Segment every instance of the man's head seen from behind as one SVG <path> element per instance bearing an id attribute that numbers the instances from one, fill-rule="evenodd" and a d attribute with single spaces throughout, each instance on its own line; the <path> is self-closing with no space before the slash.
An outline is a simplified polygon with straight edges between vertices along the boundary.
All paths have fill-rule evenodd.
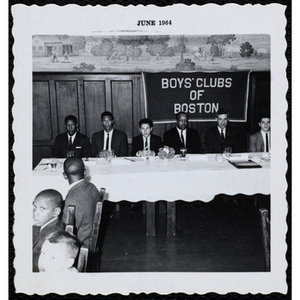
<path id="1" fill-rule="evenodd" d="M 85 175 L 85 167 L 83 162 L 82 159 L 74 156 L 69 158 L 67 158 L 64 162 L 64 166 L 63 164 L 64 172 L 63 174 L 66 180 L 67 178 L 70 184 L 76 181 L 83 179 Z"/>

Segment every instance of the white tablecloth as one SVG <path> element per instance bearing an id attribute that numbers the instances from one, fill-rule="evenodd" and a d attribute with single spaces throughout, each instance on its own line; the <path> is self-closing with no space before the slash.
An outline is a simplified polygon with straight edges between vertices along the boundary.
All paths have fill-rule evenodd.
<path id="1" fill-rule="evenodd" d="M 110 162 L 100 159 L 89 159 L 89 161 L 85 161 L 87 172 L 87 178 L 99 188 L 105 187 L 107 192 L 106 199 L 115 202 L 126 200 L 133 202 L 137 202 L 142 200 L 153 201 L 163 200 L 172 201 L 181 200 L 190 201 L 199 200 L 207 202 L 213 199 L 215 195 L 220 194 L 234 195 L 239 193 L 250 195 L 259 193 L 264 194 L 270 194 L 270 161 L 261 160 L 260 164 L 263 168 L 253 169 L 238 169 L 233 166 L 227 161 L 220 163 L 215 160 L 216 155 L 210 154 L 206 155 L 188 155 L 185 161 L 181 161 L 179 157 L 175 157 L 169 161 L 165 162 L 157 157 L 147 165 L 145 161 L 137 161 L 133 162 L 123 158 L 115 158 Z M 35 194 L 44 189 L 51 188 L 57 189 L 65 197 L 69 188 L 68 183 L 62 176 L 62 159 L 60 165 L 56 172 L 52 171 L 50 165 L 47 165 L 50 159 L 43 159 L 33 172 L 33 189 Z M 259 158 L 262 155 L 256 153 Z"/>

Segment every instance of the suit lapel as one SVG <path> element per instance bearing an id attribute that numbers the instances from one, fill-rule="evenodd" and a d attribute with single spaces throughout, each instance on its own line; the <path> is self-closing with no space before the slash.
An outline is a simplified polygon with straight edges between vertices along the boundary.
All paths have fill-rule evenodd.
<path id="1" fill-rule="evenodd" d="M 177 138 L 177 144 L 180 145 L 181 143 L 181 138 L 177 129 L 177 127 L 173 128 L 175 129 L 174 132 Z"/>
<path id="2" fill-rule="evenodd" d="M 144 144 L 143 137 L 144 136 L 140 135 L 138 141 L 138 143 L 139 149 L 143 150 L 144 148 Z M 151 148 L 151 145 L 150 146 Z"/>
<path id="3" fill-rule="evenodd" d="M 260 150 L 259 148 L 260 152 L 263 152 L 265 147 L 264 142 L 263 135 L 262 137 L 262 133 L 260 130 L 259 134 L 258 139 Z"/>
<path id="4" fill-rule="evenodd" d="M 99 151 L 102 151 L 103 150 L 104 142 L 104 130 L 101 130 L 99 136 Z"/>
<path id="5" fill-rule="evenodd" d="M 218 127 L 215 127 L 214 133 L 216 137 L 216 138 L 220 145 L 222 145 L 222 141 L 221 136 L 219 132 Z M 226 136 L 227 138 L 228 131 L 226 128 Z"/>
<path id="6" fill-rule="evenodd" d="M 57 219 L 53 221 L 41 230 L 40 230 L 37 238 L 33 245 L 33 249 L 34 248 L 36 244 L 37 244 L 40 239 L 44 238 L 49 230 L 51 230 L 51 228 L 55 227 L 58 221 L 58 219 Z"/>

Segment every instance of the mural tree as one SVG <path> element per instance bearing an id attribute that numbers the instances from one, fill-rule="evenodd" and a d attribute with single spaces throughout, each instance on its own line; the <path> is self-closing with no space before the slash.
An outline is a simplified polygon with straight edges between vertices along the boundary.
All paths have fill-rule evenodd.
<path id="1" fill-rule="evenodd" d="M 183 53 L 187 51 L 187 49 L 185 43 L 189 41 L 188 40 L 184 35 L 180 35 L 178 39 L 178 43 L 179 42 L 177 46 L 174 46 L 174 51 L 176 52 L 180 52 L 180 63 L 176 65 L 176 68 L 180 70 L 183 69 L 184 62 Z"/>
<path id="2" fill-rule="evenodd" d="M 252 46 L 249 42 L 246 42 L 242 44 L 240 48 L 240 53 L 241 57 L 249 57 L 253 54 L 254 50 L 254 48 Z"/>
<path id="3" fill-rule="evenodd" d="M 109 38 L 104 38 L 99 46 L 101 55 L 103 56 L 107 56 L 112 54 L 113 48 L 113 44 L 111 39 Z"/>
<path id="4" fill-rule="evenodd" d="M 229 44 L 236 39 L 235 35 L 212 35 L 208 37 L 206 43 L 212 45 L 211 49 L 211 53 L 212 55 L 217 54 L 214 52 L 217 52 L 216 49 L 218 49 L 218 56 L 218 57 L 222 57 L 223 49 L 227 44 Z"/>
<path id="5" fill-rule="evenodd" d="M 126 56 L 127 55 L 133 57 L 137 62 L 139 55 L 140 57 L 142 52 L 139 46 L 145 44 L 149 41 L 149 36 L 119 36 L 116 43 L 119 44 L 126 46 L 127 46 Z"/>
<path id="6" fill-rule="evenodd" d="M 147 47 L 146 51 L 150 53 L 151 56 L 173 56 L 175 55 L 174 51 L 172 47 L 170 48 L 167 43 L 170 39 L 170 36 L 166 35 L 161 35 L 163 36 L 149 36 L 149 40 L 147 43 L 148 47 Z"/>
<path id="7" fill-rule="evenodd" d="M 81 50 L 85 50 L 86 40 L 85 36 L 70 36 L 70 38 L 69 38 L 73 44 L 73 51 L 77 53 Z"/>

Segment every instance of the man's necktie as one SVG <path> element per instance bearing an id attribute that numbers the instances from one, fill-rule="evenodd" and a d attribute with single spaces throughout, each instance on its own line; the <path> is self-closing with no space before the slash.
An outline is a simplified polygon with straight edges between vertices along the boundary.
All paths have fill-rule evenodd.
<path id="1" fill-rule="evenodd" d="M 72 136 L 70 136 L 69 143 L 69 148 L 73 147 L 72 146 Z"/>
<path id="2" fill-rule="evenodd" d="M 107 133 L 106 146 L 106 150 L 110 149 L 109 148 L 109 133 Z"/>
<path id="3" fill-rule="evenodd" d="M 184 147 L 184 141 L 183 130 L 181 130 L 181 147 Z"/>
<path id="4" fill-rule="evenodd" d="M 268 133 L 266 133 L 266 152 L 269 152 L 269 144 L 268 137 Z"/>
<path id="5" fill-rule="evenodd" d="M 145 150 L 148 150 L 148 142 L 147 141 L 148 139 L 146 137 L 145 142 Z"/>
<path id="6" fill-rule="evenodd" d="M 224 131 L 225 130 L 221 129 L 221 133 L 222 145 L 224 149 L 225 147 L 225 140 Z"/>

